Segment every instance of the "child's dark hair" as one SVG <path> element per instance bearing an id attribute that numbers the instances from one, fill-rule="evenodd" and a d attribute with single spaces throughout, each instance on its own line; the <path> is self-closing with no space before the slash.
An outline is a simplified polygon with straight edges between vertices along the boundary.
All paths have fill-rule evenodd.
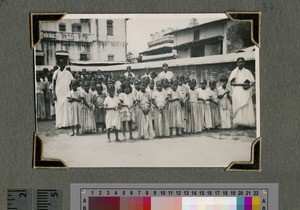
<path id="1" fill-rule="evenodd" d="M 102 93 L 103 89 L 103 87 L 104 86 L 100 85 L 98 86 L 97 86 L 96 90 L 99 91 L 101 91 Z"/>
<path id="2" fill-rule="evenodd" d="M 176 79 L 171 79 L 171 85 L 175 85 L 173 84 L 178 85 L 178 80 Z"/>
<path id="3" fill-rule="evenodd" d="M 240 57 L 238 58 L 237 59 L 237 63 L 239 60 L 243 60 L 245 63 L 245 61 L 244 57 Z"/>
<path id="4" fill-rule="evenodd" d="M 134 79 L 134 84 L 139 83 L 137 84 L 141 84 L 141 81 L 137 79 L 135 81 Z"/>
<path id="5" fill-rule="evenodd" d="M 220 77 L 220 82 L 228 83 L 226 82 L 228 82 L 228 78 L 224 75 Z"/>
<path id="6" fill-rule="evenodd" d="M 79 87 L 79 81 L 77 80 L 75 80 L 73 81 L 71 87 L 72 85 L 72 88 L 76 86 L 77 87 Z"/>
<path id="7" fill-rule="evenodd" d="M 194 84 L 196 85 L 196 80 L 194 79 L 189 79 L 189 82 L 188 83 L 190 86 Z"/>
<path id="8" fill-rule="evenodd" d="M 157 73 L 153 71 L 149 74 L 152 75 L 150 76 L 157 77 Z"/>
<path id="9" fill-rule="evenodd" d="M 125 93 L 125 89 L 128 88 L 130 89 L 130 93 L 132 93 L 132 88 L 130 84 L 126 82 L 127 83 L 123 83 L 121 86 L 122 92 Z"/>
<path id="10" fill-rule="evenodd" d="M 163 85 L 163 81 L 161 80 L 157 80 L 159 81 L 156 81 L 155 85 L 161 85 L 162 86 Z"/>
<path id="11" fill-rule="evenodd" d="M 90 82 L 88 81 L 87 80 L 84 84 L 84 86 L 89 86 L 90 88 Z"/>
<path id="12" fill-rule="evenodd" d="M 115 92 L 115 86 L 111 84 L 111 85 L 108 86 L 108 92 Z"/>
<path id="13" fill-rule="evenodd" d="M 185 79 L 185 75 L 180 75 L 178 79 L 179 80 L 184 81 Z"/>
<path id="14" fill-rule="evenodd" d="M 213 80 L 212 79 L 209 83 L 209 86 L 216 85 L 216 82 Z"/>

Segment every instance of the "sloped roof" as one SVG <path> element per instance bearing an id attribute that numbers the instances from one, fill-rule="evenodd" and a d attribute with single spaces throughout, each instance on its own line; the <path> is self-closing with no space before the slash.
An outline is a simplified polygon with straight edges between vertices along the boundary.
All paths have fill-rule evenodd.
<path id="1" fill-rule="evenodd" d="M 220 18 L 222 19 L 218 19 L 213 21 L 204 21 L 198 25 L 192 27 L 188 27 L 176 30 L 165 34 L 166 35 L 170 35 L 180 32 L 184 31 L 198 28 L 203 26 L 206 25 L 214 23 L 223 21 L 228 20 L 230 19 L 228 18 Z"/>

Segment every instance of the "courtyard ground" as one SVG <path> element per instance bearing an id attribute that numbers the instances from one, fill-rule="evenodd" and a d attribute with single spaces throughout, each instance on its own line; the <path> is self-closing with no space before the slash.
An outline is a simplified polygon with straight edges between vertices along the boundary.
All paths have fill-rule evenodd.
<path id="1" fill-rule="evenodd" d="M 201 134 L 185 135 L 180 137 L 166 138 L 159 138 L 151 140 L 129 140 L 118 142 L 114 142 L 114 134 L 112 134 L 112 142 L 108 143 L 106 133 L 99 133 L 76 136 L 70 136 L 71 129 L 56 129 L 52 121 L 42 121 L 38 123 L 38 134 L 42 139 L 44 143 L 43 152 L 43 157 L 48 158 L 55 158 L 63 160 L 69 167 L 226 167 L 233 161 L 250 161 L 251 144 L 255 139 L 256 133 L 256 129 L 240 130 L 235 129 L 229 130 L 213 130 L 202 132 Z M 137 137 L 137 132 L 134 132 L 134 137 Z M 121 131 L 119 137 L 122 139 Z"/>

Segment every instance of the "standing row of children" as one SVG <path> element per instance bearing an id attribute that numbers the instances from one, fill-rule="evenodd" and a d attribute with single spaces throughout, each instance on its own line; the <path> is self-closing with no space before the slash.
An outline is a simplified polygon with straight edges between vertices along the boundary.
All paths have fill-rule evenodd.
<path id="1" fill-rule="evenodd" d="M 182 75 L 171 80 L 163 79 L 155 82 L 148 77 L 143 78 L 140 80 L 124 79 L 116 82 L 114 79 L 108 80 L 108 85 L 96 83 L 95 86 L 88 81 L 82 82 L 80 79 L 72 83 L 72 91 L 68 94 L 68 99 L 71 105 L 72 135 L 80 133 L 90 133 L 106 126 L 109 143 L 111 140 L 111 130 L 116 134 L 116 141 L 120 141 L 118 135 L 118 131 L 122 128 L 124 140 L 126 137 L 126 130 L 129 129 L 129 139 L 133 139 L 133 129 L 136 125 L 138 132 L 138 138 L 143 139 L 151 139 L 155 137 L 170 137 L 174 135 L 182 135 L 186 133 L 199 133 L 205 130 L 219 127 L 227 129 L 231 127 L 230 111 L 231 113 L 230 92 L 226 87 L 227 78 L 223 76 L 220 80 L 221 86 L 216 89 L 216 81 L 211 81 L 208 88 L 206 80 L 200 81 L 200 88 L 196 88 L 197 81 L 194 78 L 189 80 L 186 76 Z"/>
<path id="2" fill-rule="evenodd" d="M 113 130 L 119 142 L 118 131 L 122 129 L 124 138 L 126 140 L 126 130 L 129 130 L 129 139 L 134 139 L 132 132 L 136 127 L 138 131 L 138 138 L 151 139 L 155 137 L 169 137 L 173 135 L 181 135 L 187 133 L 199 133 L 205 130 L 219 127 L 225 129 L 231 128 L 231 102 L 230 92 L 227 88 L 228 79 L 223 76 L 220 79 L 220 87 L 216 88 L 216 81 L 210 81 L 208 86 L 206 80 L 200 80 L 200 88 L 196 88 L 197 81 L 185 75 L 179 76 L 170 80 L 166 79 L 162 79 L 158 80 L 151 76 L 131 78 L 122 76 L 118 78 L 113 76 L 103 75 L 99 72 L 92 74 L 86 71 L 80 72 L 72 72 L 75 79 L 72 84 L 71 90 L 67 96 L 70 106 L 70 124 L 72 128 L 72 135 L 83 133 L 89 133 L 97 131 L 107 129 L 108 138 L 110 142 L 110 134 Z M 40 120 L 49 115 L 51 96 L 51 70 L 46 77 L 41 74 L 37 76 L 37 115 Z M 50 91 L 46 91 L 45 86 L 49 86 Z"/>

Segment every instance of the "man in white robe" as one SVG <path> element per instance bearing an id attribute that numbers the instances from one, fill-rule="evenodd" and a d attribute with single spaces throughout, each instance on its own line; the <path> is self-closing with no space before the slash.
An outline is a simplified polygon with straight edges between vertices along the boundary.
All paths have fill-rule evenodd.
<path id="1" fill-rule="evenodd" d="M 57 67 L 58 69 L 54 71 L 53 78 L 53 95 L 55 102 L 56 123 L 56 127 L 59 128 L 66 127 L 70 126 L 70 105 L 67 99 L 67 95 L 70 90 L 70 86 L 72 82 L 74 79 L 71 73 L 62 66 L 63 67 Z"/>
<path id="2" fill-rule="evenodd" d="M 253 87 L 255 80 L 252 74 L 249 70 L 244 68 L 245 61 L 242 57 L 237 59 L 237 63 L 238 67 L 231 72 L 229 79 L 230 83 L 232 87 L 232 101 L 233 115 L 234 119 L 233 120 L 233 124 L 237 126 L 251 126 L 251 127 L 255 126 L 255 119 L 254 108 L 252 98 L 253 91 Z M 242 85 L 248 81 L 249 87 L 246 91 Z"/>

